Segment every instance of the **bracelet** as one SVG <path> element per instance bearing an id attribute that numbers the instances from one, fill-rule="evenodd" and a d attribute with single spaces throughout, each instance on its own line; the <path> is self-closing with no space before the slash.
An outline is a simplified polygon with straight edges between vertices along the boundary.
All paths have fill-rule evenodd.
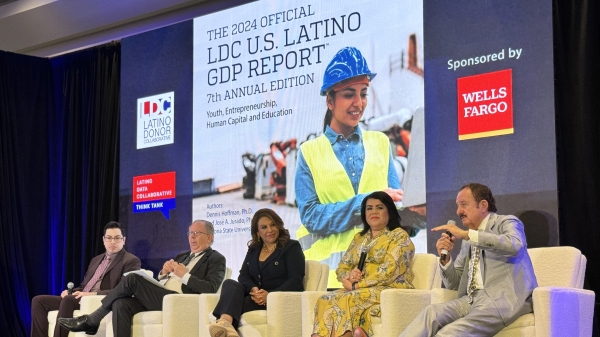
<path id="1" fill-rule="evenodd" d="M 356 289 L 355 287 L 357 283 L 352 283 L 351 289 L 353 290 L 357 290 Z"/>

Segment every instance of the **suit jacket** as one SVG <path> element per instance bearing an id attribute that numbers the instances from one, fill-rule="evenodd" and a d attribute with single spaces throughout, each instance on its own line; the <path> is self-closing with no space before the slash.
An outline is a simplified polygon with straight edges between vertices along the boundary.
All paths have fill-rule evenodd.
<path id="1" fill-rule="evenodd" d="M 493 301 L 504 323 L 508 325 L 523 314 L 532 312 L 532 306 L 531 295 L 537 283 L 532 264 L 527 251 L 527 245 L 522 222 L 514 216 L 504 216 L 491 213 L 485 230 L 480 232 L 477 245 L 480 249 L 480 259 L 482 263 L 482 274 L 484 290 Z M 468 279 L 468 269 L 471 256 L 471 243 L 463 239 L 460 251 L 454 263 L 449 265 L 447 269 L 442 271 L 442 276 L 445 286 L 449 289 L 458 290 L 459 297 L 466 295 Z"/>
<path id="2" fill-rule="evenodd" d="M 99 290 L 96 292 L 100 295 L 105 295 L 118 284 L 123 274 L 130 271 L 139 270 L 141 267 L 141 262 L 138 257 L 128 252 L 123 248 L 116 256 L 116 257 L 107 268 L 101 281 Z M 82 282 L 80 286 L 72 290 L 74 291 L 82 291 L 93 276 L 96 270 L 102 261 L 106 254 L 106 252 L 95 257 L 91 260 Z"/>
<path id="3" fill-rule="evenodd" d="M 209 247 L 205 252 L 200 259 L 189 272 L 191 275 L 186 286 L 183 282 L 181 288 L 182 293 L 189 294 L 216 293 L 224 279 L 226 268 L 226 260 L 224 256 L 217 251 Z M 174 260 L 179 263 L 183 262 L 192 251 L 186 251 L 177 255 Z"/>
<path id="4" fill-rule="evenodd" d="M 238 280 L 244 287 L 247 295 L 254 286 L 269 292 L 276 291 L 304 291 L 303 281 L 305 273 L 305 259 L 304 254 L 298 241 L 290 239 L 288 243 L 282 248 L 277 248 L 260 266 L 259 261 L 259 256 L 263 246 L 255 248 L 249 248 L 241 269 Z"/>

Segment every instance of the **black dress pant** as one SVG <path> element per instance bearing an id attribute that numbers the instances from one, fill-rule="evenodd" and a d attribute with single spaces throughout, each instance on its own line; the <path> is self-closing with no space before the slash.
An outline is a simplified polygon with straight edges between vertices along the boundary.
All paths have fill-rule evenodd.
<path id="1" fill-rule="evenodd" d="M 57 318 L 72 318 L 74 310 L 80 309 L 79 300 L 72 295 L 68 295 L 63 298 L 59 296 L 47 295 L 39 295 L 32 298 L 31 313 L 32 318 L 31 333 L 31 337 L 47 337 L 49 328 L 48 317 L 48 313 L 54 310 L 58 310 Z M 54 330 L 54 337 L 67 337 L 69 332 L 69 331 L 63 328 L 57 323 Z"/>
<path id="2" fill-rule="evenodd" d="M 113 331 L 114 337 L 127 337 L 131 336 L 133 316 L 139 312 L 150 311 L 161 311 L 164 296 L 171 294 L 176 294 L 176 292 L 162 288 L 154 284 L 147 280 L 142 276 L 135 274 L 130 274 L 122 278 L 118 284 L 107 296 L 102 299 L 102 307 L 108 311 L 112 311 Z"/>
<path id="3" fill-rule="evenodd" d="M 266 306 L 259 305 L 253 301 L 250 295 L 245 295 L 245 287 L 235 280 L 227 279 L 222 285 L 219 301 L 212 314 L 219 319 L 222 314 L 229 314 L 233 319 L 233 325 L 237 330 L 242 315 L 247 312 L 257 310 L 266 310 Z"/>

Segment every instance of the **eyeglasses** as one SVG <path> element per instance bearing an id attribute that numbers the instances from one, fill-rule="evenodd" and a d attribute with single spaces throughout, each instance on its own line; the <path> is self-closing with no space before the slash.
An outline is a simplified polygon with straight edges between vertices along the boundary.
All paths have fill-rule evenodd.
<path id="1" fill-rule="evenodd" d="M 123 239 L 124 238 L 119 236 L 115 237 L 107 236 L 103 236 L 104 241 L 108 242 L 113 241 L 117 243 L 121 242 Z"/>
<path id="2" fill-rule="evenodd" d="M 210 235 L 210 234 L 200 231 L 187 231 L 186 234 L 188 236 L 192 235 L 195 236 L 199 236 L 201 234 Z"/>

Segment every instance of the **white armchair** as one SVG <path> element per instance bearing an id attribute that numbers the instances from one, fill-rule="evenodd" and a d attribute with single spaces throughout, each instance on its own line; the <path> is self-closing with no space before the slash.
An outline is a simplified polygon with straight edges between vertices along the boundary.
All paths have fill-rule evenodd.
<path id="1" fill-rule="evenodd" d="M 538 283 L 538 287 L 533 291 L 533 303 L 534 313 L 523 315 L 496 335 L 500 337 L 519 336 L 557 337 L 562 336 L 592 336 L 595 292 L 582 289 L 584 281 L 587 259 L 579 250 L 573 247 L 548 247 L 528 249 L 531 258 Z"/>
<path id="2" fill-rule="evenodd" d="M 414 277 L 413 281 L 414 289 L 388 289 L 383 291 L 381 295 L 381 319 L 373 318 L 375 334 L 378 336 L 398 336 L 412 321 L 419 313 L 421 308 L 420 304 L 428 302 L 432 292 L 436 289 L 440 289 L 442 282 L 440 271 L 438 265 L 438 258 L 432 254 L 415 254 L 413 261 L 413 268 Z"/>
<path id="3" fill-rule="evenodd" d="M 248 312 L 242 315 L 238 331 L 242 337 L 300 337 L 302 332 L 301 311 L 301 298 L 302 292 L 270 292 L 267 301 L 268 305 L 266 310 L 259 310 Z M 304 290 L 326 290 L 329 273 L 329 266 L 316 261 L 306 260 L 305 265 Z M 199 325 L 201 337 L 209 337 L 208 325 L 214 318 L 212 312 L 216 306 L 219 299 L 218 295 L 207 294 L 200 297 L 199 310 Z"/>
<path id="4" fill-rule="evenodd" d="M 429 303 L 432 289 L 441 287 L 441 277 L 437 263 L 437 257 L 432 254 L 415 254 L 411 265 L 414 275 L 413 284 L 416 289 L 390 289 L 384 290 L 381 294 L 381 317 L 372 317 L 372 324 L 375 336 L 387 337 L 398 336 L 404 327 L 406 327 L 419 312 L 423 306 L 419 306 L 414 310 L 411 308 L 414 304 Z M 302 295 L 302 326 L 303 332 L 302 336 L 310 336 L 312 332 L 314 317 L 314 308 L 317 301 L 321 296 L 327 293 L 326 291 L 321 291 L 317 292 L 304 292 Z"/>
<path id="5" fill-rule="evenodd" d="M 101 300 L 106 295 L 94 295 L 92 296 L 85 296 L 81 298 L 80 305 L 80 310 L 74 310 L 73 317 L 77 317 L 86 314 L 90 314 L 101 306 Z M 57 318 L 58 310 L 48 312 L 49 331 L 48 329 L 49 337 L 53 337 L 55 327 L 57 323 Z M 98 337 L 104 337 L 106 334 L 106 324 L 107 319 L 105 317 L 100 324 L 98 331 L 95 336 Z M 83 332 L 77 332 L 79 333 L 70 332 L 68 337 L 83 336 L 87 335 Z M 150 270 L 140 269 L 142 270 L 151 277 L 153 276 L 153 272 Z"/>
<path id="6" fill-rule="evenodd" d="M 198 336 L 198 298 L 205 295 L 191 294 L 173 294 L 163 297 L 163 311 L 149 311 L 138 313 L 133 317 L 132 326 L 132 337 L 192 336 Z M 109 314 L 106 319 L 106 337 L 113 337 L 112 318 L 112 314 Z M 232 273 L 232 269 L 227 266 L 224 280 L 229 279 Z M 218 288 L 217 294 L 221 292 L 221 287 Z"/>
<path id="7" fill-rule="evenodd" d="M 528 251 L 531 258 L 538 284 L 537 288 L 533 292 L 533 306 L 534 312 L 522 316 L 494 336 L 496 337 L 530 337 L 588 336 L 592 335 L 595 292 L 582 289 L 584 280 L 587 259 L 579 250 L 573 247 L 546 247 L 529 249 Z M 445 289 L 437 289 L 432 294 L 431 303 L 440 303 L 457 298 L 457 292 Z"/>
<path id="8" fill-rule="evenodd" d="M 101 306 L 101 299 L 106 295 L 94 295 L 92 296 L 85 296 L 81 298 L 80 305 L 80 309 L 74 311 L 73 316 L 77 317 L 84 314 L 88 314 L 94 311 Z M 58 310 L 48 312 L 48 318 L 49 328 L 48 333 L 49 337 L 53 337 L 55 327 L 57 323 L 57 318 Z M 105 326 L 102 322 L 96 335 L 98 337 L 105 337 Z M 86 335 L 82 332 L 78 333 L 70 332 L 68 337 L 82 336 Z"/>

